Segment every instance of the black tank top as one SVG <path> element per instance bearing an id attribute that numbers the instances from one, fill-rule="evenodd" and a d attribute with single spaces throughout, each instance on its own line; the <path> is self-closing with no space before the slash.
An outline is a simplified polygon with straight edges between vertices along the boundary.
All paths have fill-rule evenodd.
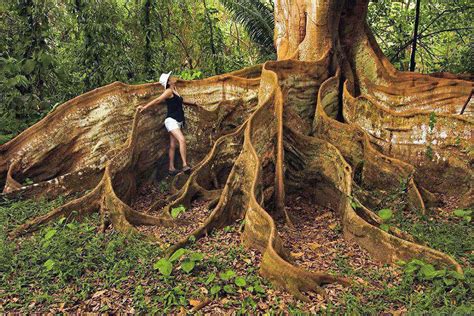
<path id="1" fill-rule="evenodd" d="M 171 98 L 166 99 L 167 109 L 167 117 L 170 117 L 174 119 L 179 122 L 184 122 L 185 121 L 183 108 L 183 99 L 182 97 L 177 95 L 173 92 L 173 97 Z"/>

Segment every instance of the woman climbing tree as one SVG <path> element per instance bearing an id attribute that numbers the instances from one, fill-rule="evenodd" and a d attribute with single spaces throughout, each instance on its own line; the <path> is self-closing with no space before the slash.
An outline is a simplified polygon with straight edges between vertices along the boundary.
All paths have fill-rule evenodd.
<path id="1" fill-rule="evenodd" d="M 170 135 L 169 158 L 169 175 L 174 176 L 180 172 L 174 167 L 174 161 L 176 145 L 178 142 L 181 158 L 183 163 L 183 167 L 182 171 L 188 172 L 192 169 L 187 165 L 186 154 L 186 142 L 183 134 L 181 130 L 185 123 L 185 120 L 183 108 L 183 99 L 178 93 L 175 85 L 176 81 L 175 77 L 170 78 L 171 72 L 165 74 L 164 72 L 160 77 L 159 83 L 165 87 L 165 91 L 158 97 L 144 106 L 139 106 L 139 111 L 142 112 L 160 103 L 165 99 L 167 106 L 167 116 L 164 122 L 166 128 Z"/>

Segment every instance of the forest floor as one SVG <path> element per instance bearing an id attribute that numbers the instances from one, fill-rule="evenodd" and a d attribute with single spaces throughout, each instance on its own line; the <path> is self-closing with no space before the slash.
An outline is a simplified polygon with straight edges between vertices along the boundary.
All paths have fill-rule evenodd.
<path id="1" fill-rule="evenodd" d="M 178 217 L 191 224 L 173 228 L 139 227 L 139 231 L 154 235 L 161 240 L 160 244 L 147 241 L 139 235 L 125 236 L 110 230 L 103 234 L 97 234 L 98 216 L 92 216 L 81 223 L 59 220 L 43 228 L 37 233 L 12 241 L 6 238 L 7 232 L 27 219 L 46 212 L 64 201 L 0 201 L 0 312 L 37 312 L 66 313 L 89 312 L 172 313 L 184 315 L 188 313 L 217 314 L 332 313 L 389 314 L 398 315 L 406 313 L 472 314 L 474 273 L 473 228 L 468 219 L 454 216 L 449 203 L 445 209 L 432 210 L 429 216 L 418 214 L 397 212 L 391 224 L 411 233 L 421 241 L 456 258 L 465 269 L 464 277 L 441 271 L 432 275 L 423 274 L 429 267 L 422 262 L 412 262 L 402 266 L 383 265 L 371 259 L 368 253 L 356 244 L 343 238 L 340 222 L 334 212 L 311 204 L 306 197 L 288 197 L 287 206 L 296 227 L 290 228 L 281 220 L 277 221 L 280 236 L 297 264 L 309 270 L 324 271 L 345 276 L 354 281 L 354 286 L 326 285 L 327 299 L 313 293 L 307 293 L 310 302 L 295 301 L 288 293 L 275 288 L 257 273 L 262 254 L 242 247 L 240 240 L 241 221 L 193 242 L 171 260 L 170 276 L 162 272 L 160 264 L 164 249 L 204 221 L 210 212 L 203 202 L 195 201 L 190 208 L 182 212 Z M 140 196 L 132 206 L 138 210 L 145 210 L 158 198 L 166 198 L 167 182 L 140 187 Z"/>

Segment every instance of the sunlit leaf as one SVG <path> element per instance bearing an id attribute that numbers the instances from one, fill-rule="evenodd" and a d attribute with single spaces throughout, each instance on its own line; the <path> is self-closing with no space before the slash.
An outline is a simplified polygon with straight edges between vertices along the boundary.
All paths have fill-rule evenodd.
<path id="1" fill-rule="evenodd" d="M 172 271 L 172 263 L 168 260 L 165 258 L 163 258 L 161 259 L 153 265 L 153 268 L 159 270 L 159 272 L 165 276 L 170 276 Z"/>
<path id="2" fill-rule="evenodd" d="M 173 262 L 177 260 L 183 256 L 186 252 L 186 249 L 180 248 L 177 250 L 170 256 L 169 261 L 172 262 Z"/>
<path id="3" fill-rule="evenodd" d="M 187 273 L 191 272 L 194 268 L 195 266 L 195 262 L 191 260 L 185 260 L 181 265 L 182 270 Z"/>
<path id="4" fill-rule="evenodd" d="M 236 277 L 234 281 L 237 286 L 242 287 L 246 286 L 246 284 L 247 284 L 245 279 L 242 277 Z"/>
<path id="5" fill-rule="evenodd" d="M 379 211 L 378 210 L 378 214 L 380 218 L 384 221 L 387 221 L 391 219 L 393 215 L 393 214 L 392 210 L 388 209 L 383 209 Z"/>

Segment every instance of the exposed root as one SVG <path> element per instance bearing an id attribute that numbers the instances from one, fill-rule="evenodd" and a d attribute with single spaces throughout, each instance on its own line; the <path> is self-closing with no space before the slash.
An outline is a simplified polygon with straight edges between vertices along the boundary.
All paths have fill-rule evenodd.
<path id="1" fill-rule="evenodd" d="M 373 211 L 385 204 L 382 195 L 397 195 L 412 209 L 425 211 L 424 196 L 432 205 L 436 197 L 429 191 L 444 186 L 424 184 L 415 165 L 384 155 L 394 153 L 399 158 L 406 153 L 394 146 L 393 136 L 407 140 L 420 123 L 430 117 L 421 112 L 407 113 L 407 100 L 397 94 L 418 89 L 427 95 L 437 86 L 436 102 L 440 103 L 448 92 L 448 83 L 437 79 L 397 74 L 370 44 L 370 35 L 364 30 L 352 46 L 344 42 L 328 42 L 329 37 L 321 38 L 322 49 L 316 55 L 310 53 L 308 42 L 303 42 L 300 49 L 288 41 L 294 35 L 286 34 L 281 40 L 285 49 L 279 56 L 306 57 L 311 61 L 286 60 L 267 63 L 228 74 L 190 82 L 179 81 L 178 85 L 187 102 L 186 113 L 189 128 L 185 133 L 193 172 L 176 176 L 172 183 L 169 196 L 158 195 L 147 202 L 152 205 L 143 211 L 131 208 L 139 187 L 149 182 L 151 177 L 161 179 L 165 171 L 168 134 L 163 129 L 164 108 L 142 115 L 135 112 L 135 107 L 148 101 L 161 91 L 157 84 L 132 86 L 116 83 L 81 96 L 61 106 L 44 120 L 0 148 L 0 175 L 6 191 L 28 197 L 42 194 L 51 198 L 61 194 L 85 194 L 51 212 L 21 225 L 12 233 L 12 237 L 33 231 L 43 224 L 60 217 L 79 219 L 93 212 L 100 212 L 100 231 L 106 231 L 108 226 L 125 233 L 140 231 L 169 246 L 165 252 L 169 255 L 189 242 L 241 219 L 245 220 L 241 237 L 244 245 L 262 253 L 261 274 L 302 300 L 308 300 L 307 292 L 323 293 L 322 285 L 330 283 L 351 284 L 346 278 L 333 275 L 320 267 L 309 271 L 293 257 L 278 233 L 275 219 L 285 219 L 287 232 L 301 227 L 301 215 L 295 209 L 285 208 L 287 195 L 304 191 L 320 206 L 331 210 L 337 216 L 346 240 L 355 242 L 379 261 L 391 263 L 401 259 L 421 258 L 437 265 L 453 267 L 461 273 L 461 267 L 450 256 L 416 243 L 413 237 L 393 227 L 387 232 L 380 229 L 382 221 Z M 460 147 L 467 148 L 472 142 L 470 131 L 471 119 L 439 114 L 439 128 L 434 133 L 440 137 L 450 123 L 457 122 L 458 130 L 437 145 L 447 153 L 460 153 L 453 149 L 454 136 L 461 138 Z M 451 113 L 467 84 L 455 82 L 460 92 L 449 98 L 449 106 L 439 112 Z M 461 153 L 449 163 L 465 172 L 470 153 Z M 189 212 L 177 218 L 171 215 L 172 209 L 182 204 L 188 208 L 197 204 L 198 213 Z M 334 22 L 326 25 L 327 30 L 335 31 L 343 10 L 332 5 Z M 70 139 L 58 134 L 77 125 Z M 302 37 L 315 30 L 312 26 L 300 29 Z M 23 188 L 21 184 L 27 177 L 37 183 Z M 387 91 L 387 83 L 398 83 L 400 88 Z M 354 64 L 366 65 L 367 69 L 352 71 Z M 340 51 L 345 44 L 350 48 L 347 57 Z M 298 9 L 310 10 L 303 2 L 298 1 Z M 319 12 L 310 11 L 312 18 L 322 18 Z M 396 125 L 386 121 L 387 112 Z M 428 106 L 425 98 L 416 104 Z M 377 98 L 367 97 L 370 90 Z M 4 157 L 9 157 L 9 163 L 2 162 Z M 363 27 L 354 23 L 354 30 Z M 68 165 L 60 158 L 70 159 Z M 321 221 L 313 225 L 328 225 Z M 341 29 L 343 37 L 349 32 Z M 351 14 L 343 16 L 350 21 Z M 348 80 L 344 90 L 343 80 Z M 47 138 L 46 144 L 39 143 Z"/>
<path id="2" fill-rule="evenodd" d="M 324 82 L 319 91 L 318 104 L 314 121 L 313 134 L 320 138 L 325 140 L 336 146 L 355 172 L 353 176 L 358 185 L 362 188 L 369 191 L 378 190 L 386 191 L 389 194 L 399 192 L 401 183 L 406 183 L 405 193 L 407 194 L 407 199 L 411 208 L 425 212 L 425 206 L 413 179 L 415 168 L 408 164 L 396 159 L 385 156 L 373 148 L 366 133 L 360 128 L 353 124 L 344 124 L 336 121 L 327 115 L 326 109 L 334 107 L 334 103 L 338 103 L 340 90 L 339 87 L 340 81 L 337 75 Z"/>
<path id="3" fill-rule="evenodd" d="M 454 116 L 446 114 L 436 114 L 425 112 L 408 112 L 398 113 L 388 110 L 383 110 L 373 98 L 366 96 L 353 98 L 345 88 L 344 93 L 344 116 L 348 121 L 356 124 L 368 132 L 371 142 L 376 145 L 379 150 L 388 155 L 412 163 L 416 168 L 416 174 L 415 179 L 424 186 L 429 187 L 435 192 L 442 192 L 453 194 L 452 189 L 459 195 L 463 195 L 470 191 L 474 178 L 469 151 L 473 143 L 473 135 L 469 128 L 473 123 L 472 119 L 466 116 Z M 457 186 L 453 186 L 456 181 Z"/>
<path id="4" fill-rule="evenodd" d="M 313 179 L 313 188 L 318 204 L 336 210 L 342 218 L 343 228 L 346 238 L 352 239 L 362 247 L 368 250 L 374 257 L 383 262 L 393 263 L 399 260 L 408 260 L 412 258 L 422 258 L 437 265 L 452 266 L 458 271 L 462 271 L 461 267 L 449 256 L 427 247 L 412 242 L 413 238 L 402 239 L 407 235 L 397 233 L 398 237 L 388 233 L 375 226 L 377 222 L 374 217 L 364 216 L 368 211 L 364 210 L 359 213 L 362 217 L 354 210 L 351 202 L 352 182 L 352 171 L 349 165 L 345 162 L 338 149 L 332 145 L 316 139 L 307 138 L 304 146 L 306 150 L 311 150 L 313 159 L 309 161 L 306 168 L 303 172 L 309 174 L 308 181 Z M 366 221 L 364 217 L 370 220 Z"/>
<path id="5" fill-rule="evenodd" d="M 103 172 L 104 171 L 98 168 L 86 168 L 60 176 L 51 180 L 25 185 L 24 186 L 14 180 L 11 176 L 16 165 L 15 163 L 11 165 L 7 175 L 7 179 L 3 195 L 7 198 L 38 199 L 40 198 L 53 199 L 60 196 L 67 197 L 71 195 L 83 194 L 85 191 L 93 189 L 100 181 Z"/>

